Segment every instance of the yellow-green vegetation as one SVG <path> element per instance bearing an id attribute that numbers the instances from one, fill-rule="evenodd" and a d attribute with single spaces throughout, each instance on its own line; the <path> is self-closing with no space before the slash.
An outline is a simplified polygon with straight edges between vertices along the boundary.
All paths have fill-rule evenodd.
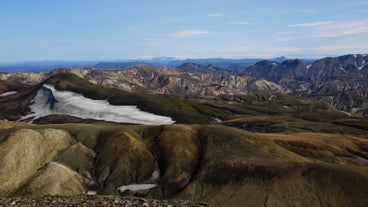
<path id="1" fill-rule="evenodd" d="M 360 165 L 365 164 L 354 158 L 361 157 L 368 157 L 368 139 L 354 136 L 350 135 L 334 134 L 330 133 L 303 133 L 281 134 L 260 134 L 261 136 L 269 139 L 281 146 L 302 156 L 311 158 L 315 160 L 323 161 L 327 162 L 343 164 L 347 164 L 355 161 L 355 165 L 356 164 Z"/>
<path id="2" fill-rule="evenodd" d="M 219 124 L 243 129 L 255 132 L 272 133 L 282 133 L 305 132 L 318 132 L 340 134 L 350 134 L 362 137 L 368 138 L 368 131 L 364 129 L 366 119 L 362 119 L 358 118 L 348 120 L 342 119 L 343 120 L 336 119 L 335 121 L 323 122 L 316 122 L 304 120 L 299 118 L 295 118 L 291 116 L 270 116 L 264 115 L 252 116 L 246 115 L 244 116 L 239 116 L 236 118 L 230 119 L 220 123 Z"/>

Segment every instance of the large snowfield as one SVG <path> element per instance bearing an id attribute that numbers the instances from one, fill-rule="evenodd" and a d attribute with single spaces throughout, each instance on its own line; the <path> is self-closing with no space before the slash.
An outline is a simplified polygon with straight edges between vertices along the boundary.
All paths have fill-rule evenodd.
<path id="1" fill-rule="evenodd" d="M 54 86 L 49 84 L 42 85 L 52 90 L 54 96 L 57 101 L 53 110 L 50 107 L 50 103 L 48 103 L 48 97 L 44 90 L 40 89 L 29 107 L 31 109 L 31 113 L 21 119 L 30 119 L 32 121 L 38 118 L 53 114 L 69 115 L 85 119 L 91 119 L 125 123 L 130 123 L 152 125 L 171 124 L 175 122 L 169 117 L 157 115 L 142 111 L 135 106 L 118 106 L 112 105 L 105 100 L 95 100 L 84 97 L 80 94 L 69 91 L 57 91 Z"/>

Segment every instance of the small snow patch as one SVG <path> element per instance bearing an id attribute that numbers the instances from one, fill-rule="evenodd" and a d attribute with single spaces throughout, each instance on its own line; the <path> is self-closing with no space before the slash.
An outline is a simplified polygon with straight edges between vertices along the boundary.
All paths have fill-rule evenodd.
<path id="1" fill-rule="evenodd" d="M 365 164 L 368 164 L 368 159 L 365 158 L 360 156 L 358 156 L 357 155 L 356 160 Z"/>
<path id="2" fill-rule="evenodd" d="M 362 70 L 364 67 L 368 65 L 368 64 L 365 64 L 365 61 L 363 61 L 362 66 L 358 67 L 358 70 Z"/>
<path id="3" fill-rule="evenodd" d="M 307 72 L 309 70 L 312 65 L 310 64 L 306 66 Z"/>
<path id="4" fill-rule="evenodd" d="M 271 95 L 268 99 L 270 101 L 271 101 L 275 98 L 277 97 L 275 95 Z"/>
<path id="5" fill-rule="evenodd" d="M 358 70 L 362 70 L 366 65 L 364 65 L 359 67 L 358 66 Z"/>
<path id="6" fill-rule="evenodd" d="M 133 192 L 137 192 L 140 193 L 145 194 L 152 189 L 158 185 L 159 184 L 130 184 L 132 185 L 127 185 L 121 186 L 117 189 L 121 192 L 123 192 L 129 190 Z"/>
<path id="7" fill-rule="evenodd" d="M 0 96 L 2 97 L 12 95 L 18 93 L 17 91 L 8 91 L 10 92 L 1 93 Z"/>
<path id="8" fill-rule="evenodd" d="M 365 158 L 360 156 L 357 156 L 353 158 L 351 157 L 344 157 L 345 159 L 354 161 L 364 164 L 368 165 L 368 159 Z"/>
<path id="9" fill-rule="evenodd" d="M 216 117 L 217 118 L 214 118 L 215 121 L 219 123 L 223 121 L 222 120 Z"/>
<path id="10" fill-rule="evenodd" d="M 121 192 L 128 191 L 128 190 L 133 192 L 136 193 L 146 194 L 152 189 L 158 185 L 160 178 L 160 170 L 157 160 L 155 164 L 155 169 L 152 173 L 150 178 L 149 178 L 145 181 L 141 183 L 137 184 L 124 185 L 117 188 L 117 190 Z"/>
<path id="11" fill-rule="evenodd" d="M 96 195 L 97 193 L 97 191 L 87 191 L 87 195 Z"/>

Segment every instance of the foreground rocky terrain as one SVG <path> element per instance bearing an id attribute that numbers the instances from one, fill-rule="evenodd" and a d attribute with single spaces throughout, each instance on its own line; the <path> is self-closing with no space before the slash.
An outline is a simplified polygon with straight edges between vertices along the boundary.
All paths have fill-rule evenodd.
<path id="1" fill-rule="evenodd" d="M 17 198 L 0 198 L 0 206 L 8 206 L 29 207 L 33 206 L 42 207 L 62 207 L 66 206 L 93 207 L 107 206 L 114 207 L 176 207 L 208 207 L 211 205 L 202 204 L 198 204 L 186 201 L 170 201 L 160 200 L 146 199 L 130 197 L 106 196 L 68 196 L 70 197 L 62 196 L 43 196 L 45 197 Z"/>
<path id="2" fill-rule="evenodd" d="M 104 195 L 133 195 L 159 199 L 185 199 L 217 205 L 236 206 L 240 203 L 244 206 L 293 206 L 365 206 L 368 202 L 366 197 L 368 178 L 368 143 L 367 139 L 351 135 L 343 135 L 320 133 L 295 133 L 289 134 L 279 133 L 255 134 L 243 130 L 215 125 L 118 126 L 72 124 L 61 125 L 29 125 L 3 130 L 0 149 L 1 159 L 0 179 L 2 184 L 0 190 L 1 195 L 6 197 L 60 195 L 66 196 L 84 195 L 91 191 Z M 150 189 L 136 190 L 142 187 L 149 183 L 155 184 Z"/>

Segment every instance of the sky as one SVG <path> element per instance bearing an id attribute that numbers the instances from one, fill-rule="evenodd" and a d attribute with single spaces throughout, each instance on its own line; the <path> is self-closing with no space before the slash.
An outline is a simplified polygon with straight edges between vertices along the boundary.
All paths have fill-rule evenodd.
<path id="1" fill-rule="evenodd" d="M 345 54 L 368 53 L 368 0 L 360 0 L 234 0 L 104 0 L 0 0 L 0 62 L 56 60 L 107 60 L 148 59 L 153 57 L 198 58 L 268 58 L 282 56 L 291 58 L 336 56 Z"/>

